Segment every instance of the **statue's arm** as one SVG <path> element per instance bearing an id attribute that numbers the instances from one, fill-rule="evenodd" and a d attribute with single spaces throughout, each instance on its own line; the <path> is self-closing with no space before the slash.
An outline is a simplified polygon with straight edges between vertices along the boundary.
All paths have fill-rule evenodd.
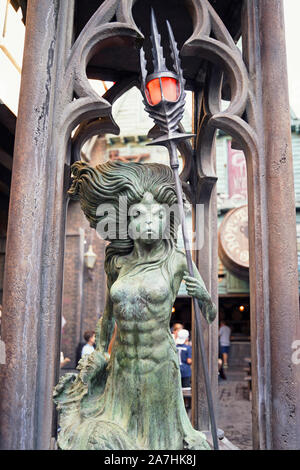
<path id="1" fill-rule="evenodd" d="M 96 338 L 96 349 L 101 352 L 105 355 L 109 352 L 109 347 L 113 334 L 115 326 L 115 321 L 113 315 L 113 304 L 110 295 L 110 290 L 108 286 L 106 297 L 106 302 L 105 307 L 102 318 L 100 320 L 99 326 L 100 326 L 98 334 L 98 338 Z"/>
<path id="2" fill-rule="evenodd" d="M 209 323 L 213 322 L 216 316 L 217 312 L 217 308 L 212 301 L 210 296 L 207 290 L 204 282 L 194 262 L 193 263 L 194 277 L 190 276 L 187 269 L 186 261 L 185 259 L 184 266 L 183 279 L 185 282 L 187 291 L 190 296 L 197 298 L 199 306 L 201 310 L 203 315 Z"/>

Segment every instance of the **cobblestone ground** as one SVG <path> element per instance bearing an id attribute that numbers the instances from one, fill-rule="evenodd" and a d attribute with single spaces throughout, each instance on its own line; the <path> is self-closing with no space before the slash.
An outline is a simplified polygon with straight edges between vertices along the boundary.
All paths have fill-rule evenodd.
<path id="1" fill-rule="evenodd" d="M 225 433 L 226 438 L 230 441 L 237 447 L 242 450 L 252 450 L 252 434 L 251 411 L 251 401 L 249 398 L 247 391 L 247 383 L 244 379 L 245 373 L 240 369 L 232 369 L 230 368 L 225 371 L 227 380 L 219 379 L 219 394 L 218 417 L 218 428 L 222 429 Z"/>

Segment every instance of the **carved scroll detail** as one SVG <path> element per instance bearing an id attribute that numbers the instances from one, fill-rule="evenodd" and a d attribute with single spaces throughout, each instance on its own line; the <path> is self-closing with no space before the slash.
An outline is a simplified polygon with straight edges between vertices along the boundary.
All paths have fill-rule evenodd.
<path id="1" fill-rule="evenodd" d="M 182 55 L 188 56 L 193 55 L 208 61 L 206 80 L 202 96 L 198 122 L 196 145 L 196 160 L 198 181 L 197 186 L 205 185 L 205 192 L 210 193 L 209 188 L 215 184 L 217 178 L 215 173 L 214 162 L 212 156 L 212 148 L 217 129 L 221 129 L 234 137 L 245 152 L 247 160 L 257 158 L 257 139 L 256 132 L 243 118 L 247 112 L 253 114 L 255 99 L 249 87 L 249 76 L 240 51 L 223 23 L 208 0 L 189 0 L 189 4 L 193 13 L 194 23 L 194 31 L 191 37 L 187 40 L 182 49 Z M 222 88 L 225 75 L 230 89 L 230 100 L 226 109 L 222 109 Z"/>
<path id="2" fill-rule="evenodd" d="M 191 4 L 196 12 L 199 8 L 206 9 L 206 14 L 197 15 L 198 21 L 202 20 L 201 24 L 195 25 L 195 30 L 193 34 L 184 45 L 182 49 L 182 55 L 187 55 L 199 56 L 213 63 L 227 73 L 229 79 L 231 91 L 231 100 L 226 112 L 239 115 L 243 114 L 246 105 L 248 94 L 248 74 L 240 52 L 221 20 L 216 13 L 207 0 L 192 0 Z M 212 113 L 220 112 L 220 102 L 215 101 L 210 104 Z M 209 36 L 212 32 L 214 37 Z"/>
<path id="3" fill-rule="evenodd" d="M 102 135 L 109 133 L 119 135 L 119 128 L 113 119 L 109 111 L 108 115 L 104 117 L 91 120 L 83 121 L 79 126 L 72 140 L 73 144 L 72 157 L 72 161 L 76 161 L 80 160 L 80 153 L 82 147 L 87 140 L 95 135 Z M 112 105 L 119 97 L 133 86 L 137 84 L 137 81 L 135 77 L 130 77 L 119 82 L 114 85 L 105 93 L 104 98 L 108 105 Z"/>
<path id="4" fill-rule="evenodd" d="M 194 24 L 193 34 L 185 43 L 181 52 L 182 56 L 196 55 L 209 63 L 202 101 L 202 107 L 199 117 L 195 150 L 188 143 L 177 146 L 183 155 L 184 166 L 181 178 L 188 191 L 188 182 L 195 181 L 194 167 L 196 163 L 198 182 L 203 182 L 205 178 L 209 185 L 215 185 L 216 177 L 211 151 L 217 128 L 228 132 L 238 140 L 243 149 L 252 138 L 252 151 L 255 147 L 255 132 L 243 119 L 245 112 L 253 115 L 255 99 L 249 88 L 249 76 L 240 51 L 223 23 L 208 0 L 186 0 L 186 4 L 190 9 Z M 132 9 L 137 0 L 105 0 L 83 29 L 71 49 L 64 76 L 65 83 L 69 85 L 76 97 L 64 110 L 62 117 L 62 125 L 66 130 L 66 135 L 69 136 L 74 128 L 79 125 L 73 140 L 73 159 L 79 159 L 80 150 L 85 141 L 93 135 L 108 132 L 118 134 L 119 130 L 112 116 L 112 105 L 115 100 L 131 87 L 139 83 L 136 75 L 116 84 L 101 98 L 93 89 L 87 78 L 86 67 L 91 57 L 105 39 L 120 36 L 131 38 L 142 42 L 143 36 L 134 21 L 132 14 Z M 226 109 L 222 109 L 221 94 L 224 72 L 230 88 L 230 100 Z M 253 159 L 256 152 L 251 151 Z M 116 21 L 110 22 L 115 17 Z"/>
<path id="5" fill-rule="evenodd" d="M 73 149 L 73 159 L 78 159 L 81 148 L 85 141 L 93 135 L 109 132 L 119 134 L 119 129 L 112 116 L 111 106 L 113 101 L 128 89 L 135 83 L 136 78 L 132 77 L 129 84 L 124 81 L 118 84 L 103 97 L 99 96 L 90 85 L 86 72 L 87 65 L 94 52 L 100 48 L 102 42 L 106 39 L 118 36 L 137 39 L 144 38 L 134 22 L 131 13 L 131 5 L 135 2 L 121 2 L 117 0 L 106 0 L 97 10 L 83 29 L 71 49 L 64 76 L 64 81 L 67 87 L 71 88 L 76 97 L 65 109 L 62 117 L 61 124 L 66 131 L 67 139 L 75 127 L 81 124 L 75 135 Z M 117 22 L 110 22 L 116 14 Z"/>

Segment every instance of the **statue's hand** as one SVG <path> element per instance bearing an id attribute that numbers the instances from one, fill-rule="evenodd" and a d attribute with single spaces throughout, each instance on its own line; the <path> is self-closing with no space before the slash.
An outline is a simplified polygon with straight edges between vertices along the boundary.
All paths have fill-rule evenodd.
<path id="1" fill-rule="evenodd" d="M 202 313 L 208 322 L 208 323 L 212 323 L 217 315 L 217 311 L 216 307 L 212 302 L 211 298 L 203 283 L 198 279 L 194 277 L 191 277 L 186 270 L 183 279 L 186 284 L 187 291 L 190 296 L 195 297 L 199 301 L 199 305 L 202 311 Z"/>
<path id="2" fill-rule="evenodd" d="M 198 299 L 199 301 L 204 302 L 210 301 L 210 297 L 205 287 L 201 282 L 201 281 L 194 277 L 191 277 L 187 271 L 185 271 L 183 278 L 186 284 L 186 288 L 189 295 Z"/>

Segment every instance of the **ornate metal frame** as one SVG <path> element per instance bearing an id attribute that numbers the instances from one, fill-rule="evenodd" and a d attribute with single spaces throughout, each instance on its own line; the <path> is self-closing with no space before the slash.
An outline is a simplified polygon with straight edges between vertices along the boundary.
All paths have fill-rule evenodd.
<path id="1" fill-rule="evenodd" d="M 255 102 L 254 93 L 250 90 L 248 72 L 240 51 L 228 32 L 223 23 L 207 0 L 190 0 L 190 5 L 195 21 L 193 34 L 185 43 L 181 52 L 182 56 L 199 56 L 210 62 L 213 66 L 205 81 L 200 102 L 199 112 L 196 118 L 197 134 L 195 148 L 197 173 L 200 181 L 215 185 L 216 177 L 211 151 L 216 129 L 221 129 L 231 134 L 252 158 L 257 151 L 257 140 L 255 125 L 250 125 L 243 117 L 245 111 L 253 120 Z M 72 47 L 63 78 L 64 89 L 71 89 L 77 98 L 67 105 L 61 119 L 61 129 L 65 129 L 66 139 L 70 136 L 72 129 L 81 124 L 73 140 L 74 148 L 73 157 L 76 161 L 80 156 L 80 148 L 90 136 L 107 132 L 118 133 L 118 127 L 112 118 L 111 107 L 116 99 L 132 86 L 138 85 L 138 77 L 134 76 L 114 85 L 102 98 L 93 90 L 87 79 L 86 68 L 89 60 L 99 42 L 116 35 L 133 37 L 142 42 L 143 36 L 134 22 L 131 11 L 135 1 L 121 2 L 114 0 L 106 0 L 95 13 L 83 30 Z M 193 182 L 192 149 L 187 145 L 179 144 L 185 156 L 185 163 L 182 178 L 185 182 Z M 228 109 L 222 110 L 220 97 L 224 71 L 226 74 L 231 93 Z M 116 16 L 116 22 L 109 22 Z"/>
<path id="2" fill-rule="evenodd" d="M 203 82 L 196 83 L 194 124 L 196 136 L 193 144 L 187 141 L 178 141 L 177 146 L 184 159 L 184 167 L 180 176 L 185 192 L 193 204 L 204 204 L 207 223 L 204 248 L 200 252 L 195 254 L 195 259 L 204 271 L 204 279 L 211 292 L 213 298 L 217 302 L 217 255 L 216 234 L 217 230 L 215 189 L 217 178 L 215 169 L 214 142 L 217 129 L 223 130 L 232 136 L 237 146 L 244 150 L 247 162 L 248 177 L 254 190 L 249 192 L 250 224 L 254 227 L 258 227 L 257 220 L 259 208 L 259 188 L 253 187 L 259 176 L 258 153 L 258 134 L 255 110 L 257 106 L 255 92 L 247 70 L 247 58 L 242 56 L 241 52 L 208 0 L 188 0 L 187 4 L 194 19 L 194 28 L 192 36 L 186 41 L 181 50 L 181 56 L 200 56 L 207 64 Z M 67 154 L 67 143 L 74 128 L 79 125 L 72 140 L 72 160 L 80 159 L 80 150 L 85 141 L 95 134 L 101 135 L 107 132 L 118 134 L 119 130 L 112 116 L 112 106 L 116 99 L 133 86 L 139 86 L 139 79 L 136 75 L 117 82 L 102 98 L 95 93 L 88 81 L 86 70 L 89 61 L 99 43 L 114 35 L 133 38 L 142 45 L 143 35 L 133 20 L 132 9 L 136 0 L 122 2 L 115 0 L 105 0 L 86 25 L 72 46 L 64 72 L 62 82 L 70 97 L 75 96 L 64 108 L 59 127 L 63 131 L 65 144 L 62 156 Z M 209 427 L 209 420 L 203 385 L 203 378 L 199 372 L 195 378 L 194 389 L 199 398 L 194 407 L 194 421 L 196 426 Z M 213 361 L 217 354 L 217 334 L 216 327 L 210 328 L 203 324 L 210 361 L 210 370 L 216 399 L 217 379 L 217 371 Z M 255 236 L 255 229 L 250 241 L 250 250 L 261 252 L 262 247 L 257 247 L 257 243 L 263 243 L 263 239 Z M 227 109 L 222 109 L 222 94 L 225 90 L 224 77 L 226 77 L 226 86 L 230 89 Z M 159 135 L 157 125 L 148 134 L 152 137 Z M 184 130 L 180 124 L 179 132 L 184 134 Z M 257 300 L 252 301 L 255 310 Z"/>

